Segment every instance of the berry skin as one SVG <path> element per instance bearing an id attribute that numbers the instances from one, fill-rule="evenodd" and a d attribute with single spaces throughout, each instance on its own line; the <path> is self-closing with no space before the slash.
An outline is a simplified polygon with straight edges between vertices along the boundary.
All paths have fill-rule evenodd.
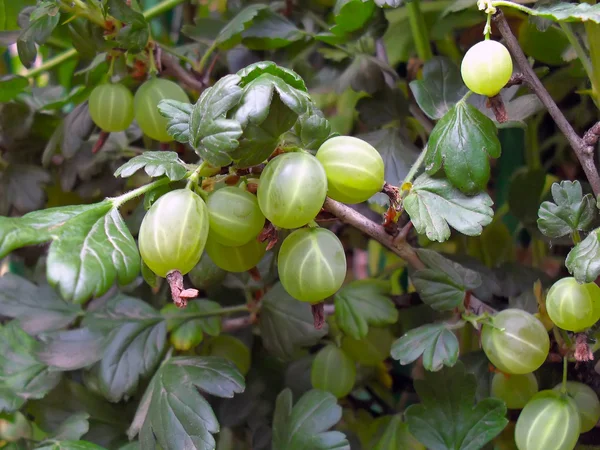
<path id="1" fill-rule="evenodd" d="M 384 163 L 378 151 L 368 143 L 360 139 L 349 136 L 337 136 L 326 141 L 319 149 L 316 156 L 323 166 L 327 175 L 328 189 L 328 196 L 335 200 L 345 203 L 352 204 L 364 202 L 381 190 L 384 183 Z"/>
<path id="2" fill-rule="evenodd" d="M 89 99 L 89 109 L 90 115 L 94 123 L 102 130 L 108 132 L 119 132 L 124 131 L 130 126 L 133 121 L 134 115 L 134 101 L 133 96 L 129 90 L 123 84 L 103 84 L 96 87 L 92 92 Z"/>
<path id="3" fill-rule="evenodd" d="M 153 272 L 162 277 L 166 277 L 169 272 L 177 270 L 183 275 L 188 273 L 199 261 L 207 240 L 209 225 L 208 212 L 205 203 L 198 195 L 187 189 L 179 189 L 163 195 L 155 202 L 146 214 L 141 224 L 138 242 L 141 255 L 145 263 Z"/>
<path id="4" fill-rule="evenodd" d="M 548 315 L 553 322 L 561 329 L 577 332 L 585 330 L 595 324 L 600 318 L 600 287 L 594 283 L 579 284 L 573 277 L 566 277 L 556 282 L 549 291 L 546 298 L 546 307 Z"/>
<path id="5" fill-rule="evenodd" d="M 346 397 L 352 390 L 356 376 L 356 369 L 355 362 L 342 350 L 336 346 L 332 345 L 327 345 L 318 352 L 312 364 L 311 375 L 311 383 L 314 388 L 330 392 L 338 398 Z"/>
<path id="6" fill-rule="evenodd" d="M 498 42 L 491 40 L 485 40 L 476 44 L 468 50 L 463 59 L 461 66 L 461 72 L 464 83 L 469 89 L 475 93 L 491 97 L 496 96 L 507 83 L 512 75 L 513 67 L 511 56 L 505 46 Z"/>
<path id="7" fill-rule="evenodd" d="M 495 373 L 492 379 L 491 390 L 491 395 L 504 401 L 508 409 L 522 409 L 527 403 L 538 391 L 538 381 L 533 373 L 521 375 L 509 375 L 502 373 Z"/>
<path id="8" fill-rule="evenodd" d="M 242 246 L 234 247 L 225 246 L 217 242 L 211 235 L 206 245 L 206 252 L 216 266 L 226 271 L 235 273 L 248 271 L 257 265 L 265 254 L 267 244 L 258 242 L 255 238 Z"/>
<path id="9" fill-rule="evenodd" d="M 581 433 L 587 432 L 593 429 L 600 419 L 600 402 L 596 393 L 592 388 L 583 383 L 572 381 L 567 381 L 566 384 L 567 395 L 574 400 L 579 413 L 581 424 Z M 562 388 L 562 382 L 553 388 L 556 391 L 560 392 Z"/>

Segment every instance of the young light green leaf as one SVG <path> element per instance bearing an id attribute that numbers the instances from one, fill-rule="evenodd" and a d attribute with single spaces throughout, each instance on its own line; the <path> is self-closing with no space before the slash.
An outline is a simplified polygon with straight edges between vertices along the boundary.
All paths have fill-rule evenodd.
<path id="1" fill-rule="evenodd" d="M 424 447 L 410 434 L 407 423 L 402 422 L 401 415 L 394 415 L 389 422 L 374 447 L 373 450 L 389 450 L 393 449 L 412 450 L 422 450 Z"/>
<path id="2" fill-rule="evenodd" d="M 185 164 L 178 156 L 177 152 L 153 151 L 147 151 L 142 154 L 133 158 L 117 169 L 113 176 L 117 177 L 120 176 L 124 178 L 132 176 L 134 173 L 143 168 L 147 175 L 151 177 L 159 177 L 166 175 L 171 181 L 178 181 L 185 177 L 187 170 Z"/>
<path id="3" fill-rule="evenodd" d="M 391 356 L 403 365 L 410 364 L 423 355 L 423 365 L 426 370 L 433 371 L 438 371 L 444 366 L 453 366 L 457 361 L 459 354 L 459 344 L 455 335 L 444 322 L 424 325 L 409 331 L 400 338 L 392 345 Z"/>
<path id="4" fill-rule="evenodd" d="M 554 182 L 551 189 L 554 203 L 549 201 L 543 202 L 539 209 L 537 222 L 539 228 L 542 233 L 551 238 L 558 238 L 574 232 L 580 230 L 584 231 L 588 229 L 596 216 L 596 211 L 594 198 L 592 194 L 583 195 L 581 184 L 577 181 L 561 181 L 560 184 Z"/>
<path id="5" fill-rule="evenodd" d="M 435 57 L 426 62 L 423 68 L 423 74 L 422 79 L 410 82 L 410 88 L 420 108 L 432 119 L 437 120 L 443 117 L 466 93 L 467 89 L 462 80 L 459 69 L 449 58 L 443 57 Z"/>
<path id="6" fill-rule="evenodd" d="M 75 303 L 83 303 L 93 296 L 103 295 L 116 280 L 122 285 L 129 283 L 140 273 L 140 258 L 137 246 L 118 210 L 109 202 L 102 202 L 62 224 L 60 232 L 53 230 L 53 240 L 48 254 L 47 267 L 47 277 L 50 284 L 58 288 L 64 299 Z"/>
<path id="7" fill-rule="evenodd" d="M 128 435 L 132 438 L 140 432 L 140 447 L 146 449 L 156 448 L 158 443 L 163 450 L 179 450 L 185 448 L 201 450 L 213 450 L 216 444 L 213 434 L 219 432 L 219 424 L 212 408 L 202 393 L 225 398 L 230 398 L 245 390 L 244 378 L 232 362 L 221 357 L 176 357 L 163 364 L 152 380 L 141 402 Z"/>
<path id="8" fill-rule="evenodd" d="M 411 277 L 413 283 L 423 302 L 427 304 L 434 309 L 443 311 L 461 307 L 467 290 L 473 290 L 481 284 L 481 278 L 478 273 L 466 268 L 455 262 L 445 258 L 435 251 L 423 249 L 418 249 L 419 258 L 426 264 L 427 268 L 413 273 Z"/>
<path id="9" fill-rule="evenodd" d="M 292 391 L 286 388 L 277 397 L 274 415 L 272 449 L 277 450 L 302 450 L 310 448 L 312 450 L 350 450 L 350 446 L 343 433 L 332 431 L 326 432 L 341 419 L 342 410 L 334 396 L 324 391 L 314 389 L 305 393 L 292 408 Z"/>
<path id="10" fill-rule="evenodd" d="M 190 120 L 193 108 L 193 104 L 172 100 L 161 100 L 158 105 L 158 109 L 161 115 L 168 118 L 167 131 L 177 142 L 186 143 L 190 141 Z"/>
<path id="11" fill-rule="evenodd" d="M 221 49 L 226 50 L 233 48 L 242 41 L 241 33 L 245 30 L 250 27 L 257 15 L 262 11 L 268 8 L 268 6 L 263 4 L 253 4 L 255 5 L 250 5 L 241 10 L 234 18 L 229 21 L 225 27 L 221 30 L 216 39 L 215 42 Z"/>
<path id="12" fill-rule="evenodd" d="M 591 21 L 596 23 L 600 23 L 600 4 L 576 3 L 561 2 L 546 6 L 542 6 L 535 8 L 535 16 L 557 21 L 575 22 L 586 21 Z"/>
<path id="13" fill-rule="evenodd" d="M 473 196 L 467 196 L 451 185 L 446 179 L 438 177 L 434 178 L 422 173 L 415 181 L 409 194 L 405 199 L 403 204 L 413 223 L 418 233 L 425 233 L 430 240 L 442 242 L 450 238 L 450 226 L 461 233 L 470 236 L 476 236 L 481 234 L 484 226 L 490 224 L 493 219 L 492 201 L 488 194 L 483 192 Z"/>
<path id="14" fill-rule="evenodd" d="M 263 344 L 268 351 L 278 357 L 284 359 L 290 358 L 297 347 L 315 344 L 319 339 L 327 334 L 328 330 L 327 325 L 319 330 L 315 329 L 310 305 L 296 300 L 287 293 L 281 284 L 277 282 L 267 293 L 263 299 L 263 305 L 261 309 L 261 319 L 259 323 Z"/>
<path id="15" fill-rule="evenodd" d="M 335 294 L 335 315 L 336 321 L 343 332 L 358 340 L 365 338 L 368 332 L 369 325 L 382 326 L 395 323 L 398 319 L 398 312 L 389 297 L 389 284 L 374 280 L 359 280 L 348 284 Z"/>
<path id="16" fill-rule="evenodd" d="M 331 124 L 323 115 L 319 110 L 313 110 L 312 111 L 299 117 L 294 128 L 295 132 L 299 137 L 304 149 L 317 150 L 328 138 L 332 137 Z"/>
<path id="17" fill-rule="evenodd" d="M 104 308 L 89 314 L 84 320 L 84 324 L 91 332 L 102 332 L 108 336 L 107 340 L 108 344 L 99 363 L 92 370 L 98 375 L 98 386 L 101 393 L 109 400 L 115 402 L 135 392 L 141 379 L 153 373 L 160 359 L 166 343 L 166 322 L 159 312 L 148 304 L 136 298 L 119 295 L 108 302 Z"/>
<path id="18" fill-rule="evenodd" d="M 15 407 L 19 407 L 26 399 L 41 398 L 57 385 L 61 378 L 62 374 L 51 370 L 37 359 L 36 355 L 39 345 L 37 341 L 20 328 L 18 322 L 13 320 L 0 329 L 0 409 L 10 411 Z"/>
<path id="19" fill-rule="evenodd" d="M 16 98 L 22 91 L 26 89 L 29 85 L 27 78 L 21 76 L 13 75 L 9 75 L 0 77 L 0 103 L 5 103 L 10 101 Z"/>
<path id="20" fill-rule="evenodd" d="M 566 260 L 566 266 L 570 273 L 581 283 L 587 283 L 595 281 L 600 274 L 600 228 L 594 230 L 582 241 L 575 246 L 568 254 Z"/>
<path id="21" fill-rule="evenodd" d="M 506 418 L 506 407 L 503 401 L 495 398 L 487 398 L 475 404 L 475 394 L 477 382 L 473 374 L 466 373 L 463 363 L 459 362 L 451 368 L 445 368 L 438 372 L 425 372 L 425 380 L 415 380 L 414 384 L 422 404 L 409 406 L 405 414 L 410 433 L 429 449 L 434 450 L 474 450 L 481 449 L 504 429 L 508 422 Z"/>
<path id="22" fill-rule="evenodd" d="M 475 194 L 482 191 L 486 188 L 490 175 L 489 157 L 498 158 L 501 152 L 501 147 L 497 134 L 497 129 L 493 122 L 474 107 L 464 102 L 459 102 L 453 107 L 439 120 L 430 136 L 425 162 L 427 173 L 431 175 L 437 172 L 443 167 L 446 175 L 452 184 L 467 194 Z"/>
<path id="23" fill-rule="evenodd" d="M 21 326 L 28 334 L 33 335 L 48 331 L 59 330 L 67 326 L 83 312 L 79 306 L 68 303 L 61 299 L 53 289 L 47 285 L 38 286 L 21 277 L 11 273 L 7 273 L 0 278 L 0 314 L 4 316 L 18 319 Z"/>
<path id="24" fill-rule="evenodd" d="M 228 165 L 232 160 L 228 153 L 234 150 L 239 144 L 237 139 L 242 135 L 242 126 L 235 120 L 225 118 L 226 113 L 238 103 L 244 92 L 238 85 L 242 77 L 235 75 L 229 75 L 222 78 L 213 86 L 205 90 L 193 108 L 190 120 L 190 144 L 202 158 L 217 167 Z"/>

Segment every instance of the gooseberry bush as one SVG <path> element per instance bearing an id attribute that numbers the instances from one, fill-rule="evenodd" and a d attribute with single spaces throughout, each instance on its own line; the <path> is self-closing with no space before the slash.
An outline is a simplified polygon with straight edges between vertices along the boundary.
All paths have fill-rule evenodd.
<path id="1" fill-rule="evenodd" d="M 0 449 L 333 450 L 563 450 L 600 448 L 600 366 L 595 362 L 600 346 L 600 245 L 598 143 L 600 136 L 600 5 L 594 1 L 404 0 L 0 0 L 0 265 Z"/>

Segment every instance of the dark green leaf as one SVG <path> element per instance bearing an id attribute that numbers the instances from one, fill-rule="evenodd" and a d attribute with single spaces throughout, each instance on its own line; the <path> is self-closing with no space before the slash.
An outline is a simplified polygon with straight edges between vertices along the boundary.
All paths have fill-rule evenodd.
<path id="1" fill-rule="evenodd" d="M 164 450 L 180 450 L 185 448 L 201 450 L 213 450 L 216 445 L 213 435 L 219 431 L 219 423 L 210 405 L 200 392 L 220 397 L 229 398 L 244 391 L 244 379 L 232 362 L 218 357 L 177 357 L 171 359 L 162 366 L 154 377 L 141 401 L 131 427 L 128 432 L 130 439 L 140 433 L 140 447 L 147 450 L 156 449 L 158 444 Z"/>
<path id="2" fill-rule="evenodd" d="M 108 343 L 101 360 L 93 370 L 97 373 L 100 392 L 109 400 L 115 402 L 135 392 L 141 379 L 152 374 L 158 364 L 166 343 L 166 322 L 159 312 L 149 305 L 138 299 L 121 295 L 110 300 L 103 309 L 91 313 L 85 318 L 84 325 L 93 331 L 106 333 Z"/>
<path id="3" fill-rule="evenodd" d="M 8 201 L 20 212 L 28 212 L 42 207 L 46 198 L 45 187 L 51 180 L 50 174 L 42 168 L 34 165 L 10 164 L 5 170 L 0 172 L 0 195 Z"/>
<path id="4" fill-rule="evenodd" d="M 40 45 L 44 44 L 60 21 L 60 15 L 58 7 L 54 2 L 48 1 L 42 1 L 32 12 L 29 20 L 29 24 L 20 35 L 17 41 L 17 47 L 20 59 L 24 66 L 29 68 L 35 60 L 37 55 L 36 43 Z"/>
<path id="5" fill-rule="evenodd" d="M 234 47 L 242 41 L 241 33 L 248 28 L 249 28 L 253 21 L 260 12 L 268 8 L 268 5 L 258 4 L 250 5 L 243 9 L 232 19 L 228 23 L 220 32 L 215 41 L 220 48 L 226 50 Z"/>
<path id="6" fill-rule="evenodd" d="M 168 119 L 167 132 L 177 141 L 183 143 L 189 142 L 190 138 L 190 119 L 193 109 L 193 105 L 186 103 L 173 100 L 161 100 L 158 105 L 158 109 L 161 115 Z"/>
<path id="7" fill-rule="evenodd" d="M 0 103 L 5 103 L 10 101 L 16 98 L 18 94 L 19 94 L 29 86 L 27 78 L 15 75 L 8 75 L 0 78 Z"/>
<path id="8" fill-rule="evenodd" d="M 546 171 L 543 169 L 531 169 L 523 168 L 516 172 L 511 181 L 509 188 L 508 201 L 511 213 L 521 221 L 525 226 L 533 226 L 537 218 L 537 213 L 540 203 L 546 180 Z"/>
<path id="9" fill-rule="evenodd" d="M 295 125 L 295 132 L 300 138 L 303 148 L 311 150 L 317 150 L 328 138 L 332 137 L 331 125 L 329 121 L 325 118 L 321 112 L 317 110 L 314 110 L 299 117 Z"/>
<path id="10" fill-rule="evenodd" d="M 40 446 L 35 448 L 35 450 L 106 450 L 105 448 L 90 442 L 84 441 L 70 441 L 67 440 L 63 441 L 57 441 L 47 444 L 45 443 Z"/>
<path id="11" fill-rule="evenodd" d="M 368 332 L 369 325 L 382 326 L 395 323 L 398 319 L 398 312 L 389 297 L 389 283 L 372 280 L 358 280 L 346 285 L 335 294 L 335 315 L 337 323 L 342 331 L 357 340 L 365 338 Z"/>
<path id="12" fill-rule="evenodd" d="M 542 233 L 551 238 L 558 238 L 573 232 L 580 230 L 587 230 L 596 216 L 596 211 L 594 199 L 592 194 L 583 195 L 581 184 L 577 181 L 561 181 L 560 184 L 554 182 L 551 189 L 554 203 L 549 201 L 543 202 L 539 209 L 537 222 L 539 228 Z"/>
<path id="13" fill-rule="evenodd" d="M 416 179 L 409 194 L 405 199 L 403 204 L 413 223 L 418 233 L 425 233 L 429 239 L 440 242 L 447 240 L 450 236 L 450 226 L 462 233 L 469 236 L 476 236 L 482 233 L 483 226 L 490 224 L 493 219 L 492 201 L 488 194 L 483 192 L 469 198 L 450 184 L 445 178 L 433 178 L 423 174 Z"/>
<path id="14" fill-rule="evenodd" d="M 169 331 L 179 330 L 180 333 L 184 333 L 183 329 L 190 335 L 199 335 L 201 340 L 204 333 L 213 336 L 218 336 L 221 331 L 221 320 L 218 315 L 206 317 L 197 317 L 200 315 L 209 313 L 213 311 L 220 310 L 221 306 L 216 302 L 205 299 L 198 299 L 190 301 L 185 309 L 179 308 L 172 303 L 168 305 L 161 310 L 161 314 L 167 318 L 167 327 Z"/>
<path id="15" fill-rule="evenodd" d="M 387 183 L 395 186 L 399 186 L 416 160 L 418 155 L 418 150 L 411 140 L 399 130 L 394 128 L 386 127 L 387 128 L 356 136 L 369 143 L 380 153 L 384 162 L 385 171 L 384 176 Z M 389 198 L 384 194 L 379 193 L 372 197 L 371 201 L 383 206 L 389 204 Z"/>
<path id="16" fill-rule="evenodd" d="M 593 5 L 585 3 L 578 4 L 576 3 L 561 2 L 550 5 L 535 8 L 535 15 L 540 17 L 557 21 L 575 22 L 584 21 L 591 21 L 596 23 L 600 23 L 600 4 L 595 4 Z"/>
<path id="17" fill-rule="evenodd" d="M 424 325 L 409 331 L 396 341 L 393 345 L 391 351 L 391 356 L 403 365 L 410 364 L 423 355 L 423 365 L 426 370 L 433 371 L 438 371 L 444 366 L 453 366 L 457 361 L 459 354 L 459 345 L 458 340 L 452 330 L 448 329 L 447 323 L 437 323 Z"/>
<path id="18" fill-rule="evenodd" d="M 147 22 L 143 15 L 133 9 L 123 0 L 108 0 L 108 10 L 110 15 L 123 22 L 126 25 L 118 31 L 116 38 L 117 43 L 121 46 L 133 52 L 140 52 L 145 48 L 150 36 Z"/>
<path id="19" fill-rule="evenodd" d="M 345 91 L 349 88 L 357 92 L 366 92 L 369 94 L 373 94 L 385 88 L 386 84 L 386 76 L 393 80 L 397 78 L 395 71 L 388 65 L 377 58 L 373 56 L 362 54 L 355 56 L 352 62 L 336 82 L 336 90 L 341 93 Z"/>
<path id="20" fill-rule="evenodd" d="M 462 80 L 458 67 L 449 59 L 445 57 L 435 57 L 426 62 L 423 68 L 423 77 L 419 80 L 415 80 L 410 83 L 410 88 L 420 108 L 432 119 L 437 120 L 443 117 L 468 91 Z"/>
<path id="21" fill-rule="evenodd" d="M 50 284 L 58 287 L 63 298 L 74 303 L 83 303 L 92 296 L 102 295 L 111 287 L 116 280 L 122 285 L 129 283 L 140 273 L 140 259 L 137 247 L 117 208 L 114 208 L 110 202 L 102 202 L 69 220 L 60 228 L 60 232 L 55 235 L 48 254 L 47 275 Z"/>
<path id="22" fill-rule="evenodd" d="M 25 279 L 11 273 L 7 273 L 0 278 L 0 315 L 18 319 L 21 326 L 28 334 L 35 335 L 47 331 L 63 329 L 82 313 L 81 307 L 68 303 L 61 299 L 53 289 L 46 285 L 38 287 Z"/>
<path id="23" fill-rule="evenodd" d="M 268 74 L 281 79 L 288 85 L 297 90 L 302 91 L 307 93 L 308 91 L 303 79 L 297 73 L 292 70 L 278 65 L 270 61 L 261 61 L 249 65 L 238 71 L 237 75 L 241 76 L 240 86 L 245 87 L 260 76 Z M 289 105 L 292 109 L 292 104 Z"/>
<path id="24" fill-rule="evenodd" d="M 420 450 L 424 447 L 410 434 L 407 423 L 402 422 L 401 415 L 396 415 L 391 418 L 382 435 L 377 442 L 373 450 L 391 450 L 395 449 L 410 450 Z"/>
<path id="25" fill-rule="evenodd" d="M 88 103 L 84 102 L 74 108 L 65 119 L 64 124 L 64 130 L 60 146 L 62 155 L 68 158 L 73 157 L 81 148 L 84 142 L 90 138 L 95 129 L 95 125 L 90 116 Z"/>
<path id="26" fill-rule="evenodd" d="M 83 94 L 86 88 L 82 85 L 78 85 L 67 91 L 63 86 L 54 86 L 41 88 L 33 87 L 30 94 L 23 94 L 19 97 L 30 106 L 34 111 L 49 111 L 61 109 L 66 105 L 79 99 Z"/>
<path id="27" fill-rule="evenodd" d="M 425 372 L 425 380 L 415 380 L 414 384 L 422 404 L 409 406 L 404 414 L 412 436 L 413 435 L 430 450 L 476 450 L 482 448 L 502 431 L 508 422 L 506 418 L 506 407 L 503 401 L 493 398 L 487 398 L 474 405 L 477 382 L 474 376 L 465 372 L 464 365 L 459 361 L 453 368 L 445 368 L 438 372 Z"/>
<path id="28" fill-rule="evenodd" d="M 566 266 L 570 273 L 581 283 L 587 283 L 595 281 L 600 274 L 600 228 L 594 230 L 582 241 L 575 246 L 569 253 L 566 260 Z"/>
<path id="29" fill-rule="evenodd" d="M 390 89 L 387 85 L 385 89 L 379 90 L 371 97 L 364 97 L 359 100 L 357 104 L 357 108 L 360 120 L 366 124 L 371 129 L 377 129 L 392 122 L 402 120 L 408 113 L 408 103 L 406 98 L 400 89 Z"/>
<path id="30" fill-rule="evenodd" d="M 180 160 L 176 152 L 154 151 L 147 151 L 142 154 L 133 158 L 116 170 L 115 177 L 120 176 L 124 178 L 132 176 L 134 173 L 143 168 L 147 175 L 151 177 L 159 177 L 166 175 L 171 181 L 178 181 L 185 177 L 187 170 L 184 162 Z"/>
<path id="31" fill-rule="evenodd" d="M 411 277 L 413 283 L 423 302 L 427 304 L 434 309 L 442 311 L 450 310 L 461 307 L 465 297 L 466 291 L 477 288 L 481 283 L 481 279 L 478 273 L 464 267 L 457 263 L 445 258 L 433 250 L 418 249 L 417 253 L 428 269 L 417 270 Z"/>
<path id="32" fill-rule="evenodd" d="M 241 79 L 239 75 L 229 75 L 222 78 L 213 86 L 205 90 L 193 108 L 190 120 L 190 143 L 200 156 L 214 166 L 224 166 L 230 164 L 232 160 L 229 155 L 239 144 L 237 139 L 242 135 L 242 127 L 239 122 L 225 117 L 226 113 L 238 103 L 243 94 L 242 90 L 238 85 Z"/>
<path id="33" fill-rule="evenodd" d="M 334 10 L 334 19 L 335 25 L 329 30 L 335 35 L 339 36 L 359 30 L 364 27 L 371 18 L 375 10 L 375 3 L 369 0 L 337 0 Z"/>
<path id="34" fill-rule="evenodd" d="M 516 85 L 501 90 L 500 95 L 501 99 L 504 104 L 508 121 L 502 123 L 498 123 L 494 111 L 487 106 L 488 100 L 487 96 L 477 95 L 471 95 L 467 102 L 475 107 L 482 113 L 494 122 L 498 128 L 512 128 L 517 127 L 526 128 L 525 120 L 542 109 L 543 105 L 539 99 L 535 94 L 522 95 L 515 97 L 519 90 L 520 86 Z"/>
<path id="35" fill-rule="evenodd" d="M 78 440 L 89 431 L 89 421 L 90 415 L 86 412 L 80 412 L 74 414 L 65 420 L 54 433 L 52 433 L 51 439 L 59 441 L 64 440 Z"/>
<path id="36" fill-rule="evenodd" d="M 464 193 L 473 194 L 485 190 L 490 174 L 489 157 L 498 158 L 501 152 L 501 146 L 497 136 L 497 131 L 494 122 L 472 106 L 460 101 L 439 120 L 431 134 L 425 159 L 427 173 L 434 174 L 443 167 L 448 179 Z"/>
<path id="37" fill-rule="evenodd" d="M 20 328 L 17 321 L 13 320 L 0 329 L 0 407 L 4 410 L 10 410 L 12 406 L 20 407 L 24 400 L 34 398 L 41 398 L 57 385 L 62 375 L 60 372 L 50 371 L 46 365 L 40 362 L 35 356 L 39 346 L 37 341 Z"/>
<path id="38" fill-rule="evenodd" d="M 291 390 L 285 389 L 277 397 L 274 416 L 272 450 L 302 450 L 306 449 L 317 450 L 350 450 L 350 446 L 343 433 L 335 431 L 327 431 L 341 419 L 342 410 L 334 396 L 327 392 L 314 389 L 305 393 L 292 408 L 293 399 Z"/>
<path id="39" fill-rule="evenodd" d="M 60 370 L 69 371 L 88 367 L 100 360 L 106 347 L 109 343 L 105 334 L 101 331 L 93 331 L 88 328 L 80 328 L 76 329 L 51 333 L 47 333 L 41 336 L 41 344 L 37 356 L 39 360 L 52 367 Z"/>
<path id="40" fill-rule="evenodd" d="M 283 16 L 274 12 L 270 9 L 261 9 L 250 25 L 241 34 L 244 46 L 250 49 L 257 50 L 265 50 L 281 48 L 289 45 L 303 38 L 306 35 L 293 24 L 293 23 Z"/>
<path id="41" fill-rule="evenodd" d="M 263 300 L 259 325 L 264 346 L 271 353 L 281 358 L 290 359 L 297 347 L 312 345 L 329 332 L 326 326 L 319 330 L 315 329 L 310 305 L 296 300 L 287 293 L 281 284 L 277 283 L 268 291 Z"/>

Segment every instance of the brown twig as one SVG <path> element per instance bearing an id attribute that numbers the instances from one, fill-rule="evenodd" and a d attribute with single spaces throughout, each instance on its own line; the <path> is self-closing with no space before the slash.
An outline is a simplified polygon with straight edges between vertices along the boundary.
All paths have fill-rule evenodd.
<path id="1" fill-rule="evenodd" d="M 207 86 L 204 82 L 194 77 L 193 73 L 188 71 L 179 64 L 177 60 L 176 60 L 165 52 L 161 52 L 160 60 L 165 72 L 166 73 L 175 77 L 190 89 L 201 93 Z"/>
<path id="2" fill-rule="evenodd" d="M 531 67 L 526 56 L 521 48 L 517 39 L 512 32 L 508 23 L 502 11 L 498 10 L 493 19 L 506 44 L 522 73 L 524 81 L 539 98 L 544 105 L 558 127 L 565 136 L 570 145 L 574 151 L 584 171 L 595 195 L 600 194 L 600 176 L 595 166 L 593 147 L 587 144 L 584 139 L 578 135 L 541 82 Z"/>
<path id="3" fill-rule="evenodd" d="M 92 149 L 92 153 L 95 154 L 99 152 L 103 147 L 106 143 L 110 135 L 110 132 L 105 131 L 101 131 L 99 135 L 98 139 L 95 143 Z"/>

